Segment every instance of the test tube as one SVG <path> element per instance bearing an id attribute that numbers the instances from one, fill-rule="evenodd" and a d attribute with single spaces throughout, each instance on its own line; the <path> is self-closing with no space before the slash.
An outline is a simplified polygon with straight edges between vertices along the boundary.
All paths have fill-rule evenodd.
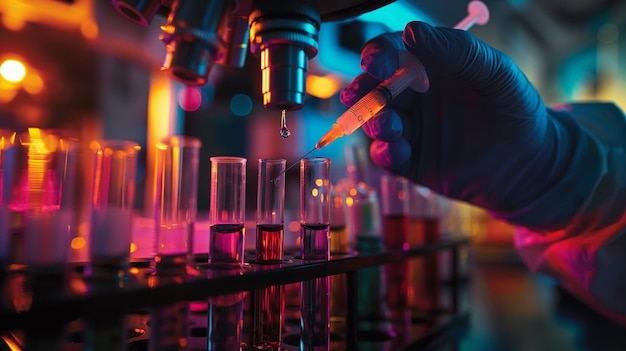
<path id="1" fill-rule="evenodd" d="M 66 131 L 34 128 L 28 128 L 28 130 L 17 135 L 18 152 L 14 187 L 10 207 L 13 211 L 21 213 L 24 233 L 24 262 L 30 271 L 37 275 L 42 274 L 64 275 L 66 267 L 71 231 L 74 227 L 75 207 L 75 186 L 77 179 L 78 140 L 65 137 Z"/>
<path id="2" fill-rule="evenodd" d="M 439 197 L 429 189 L 420 185 L 412 184 L 410 187 L 410 195 L 409 199 L 410 207 L 409 242 L 411 247 L 417 247 L 430 243 L 434 243 L 438 241 L 440 236 L 440 222 Z M 437 274 L 439 265 L 436 254 L 421 257 L 413 258 L 410 262 L 411 278 L 409 296 L 409 302 L 412 308 L 418 312 L 427 312 L 435 309 L 439 294 L 438 291 L 439 282 Z"/>
<path id="3" fill-rule="evenodd" d="M 9 202 L 10 200 L 12 181 L 14 173 L 15 163 L 15 132 L 7 129 L 0 129 L 0 284 L 4 281 L 6 270 L 10 262 L 11 248 L 11 234 Z"/>
<path id="4" fill-rule="evenodd" d="M 408 250 L 409 210 L 409 182 L 407 178 L 391 175 L 382 175 L 381 180 L 381 196 L 383 219 L 383 244 L 386 249 L 397 250 L 397 249 Z M 409 261 L 403 261 L 387 264 L 383 267 L 387 286 L 387 304 L 389 308 L 391 323 L 396 335 L 394 342 L 399 346 L 408 340 L 409 336 L 407 327 L 410 323 L 411 315 L 408 306 L 409 278 Z"/>
<path id="5" fill-rule="evenodd" d="M 240 157 L 219 156 L 211 158 L 211 179 L 210 212 L 209 220 L 210 224 L 209 252 L 208 263 L 214 267 L 240 267 L 244 264 L 245 210 L 246 170 L 246 159 Z"/>
<path id="6" fill-rule="evenodd" d="M 137 143 L 125 140 L 102 140 L 92 142 L 90 146 L 93 152 L 94 169 L 91 222 L 91 235 L 89 248 L 91 259 L 86 273 L 92 280 L 107 282 L 117 281 L 126 277 L 132 229 L 134 194 L 135 196 L 135 178 L 137 162 L 136 157 L 140 147 Z"/>
<path id="7" fill-rule="evenodd" d="M 348 221 L 346 199 L 346 187 L 342 184 L 338 184 L 331 187 L 331 191 L 330 200 L 331 204 L 330 217 L 330 251 L 331 255 L 336 254 L 348 254 L 350 251 L 350 240 L 349 240 L 347 220 Z"/>
<path id="8" fill-rule="evenodd" d="M 159 141 L 156 146 L 156 166 L 155 185 L 153 197 L 156 233 L 155 238 L 155 256 L 152 264 L 153 272 L 159 275 L 176 275 L 180 273 L 185 273 L 186 267 L 191 260 L 193 233 L 197 209 L 197 190 L 199 154 L 201 143 L 198 138 L 187 136 L 170 136 Z"/>
<path id="9" fill-rule="evenodd" d="M 281 263 L 283 259 L 284 225 L 284 204 L 286 159 L 258 159 L 257 211 L 256 215 L 257 229 L 256 246 L 257 262 L 262 264 Z M 284 311 L 283 290 L 283 285 L 274 285 L 254 291 L 254 298 L 253 303 L 254 309 L 253 350 L 281 351 L 282 342 L 282 320 Z"/>
<path id="10" fill-rule="evenodd" d="M 301 160 L 300 182 L 301 258 L 305 260 L 311 260 L 330 259 L 330 238 L 329 234 L 330 218 L 330 181 L 329 176 L 330 158 L 306 158 Z M 300 341 L 300 351 L 318 351 L 330 349 L 330 277 L 323 277 L 312 280 L 301 282 L 301 325 L 302 329 Z"/>
<path id="11" fill-rule="evenodd" d="M 330 159 L 326 158 L 318 157 L 316 158 L 305 158 L 301 160 L 300 179 L 300 213 L 301 231 L 300 235 L 301 253 L 301 258 L 306 260 L 329 259 L 330 253 L 330 238 L 329 234 L 330 218 L 330 182 L 329 175 Z"/>
<path id="12" fill-rule="evenodd" d="M 350 250 L 347 225 L 346 188 L 342 182 L 331 187 L 330 206 L 330 252 L 331 256 L 348 254 Z M 345 334 L 347 297 L 347 287 L 346 274 L 338 274 L 330 277 L 331 296 L 330 301 L 330 327 L 331 333 L 340 335 Z"/>
<path id="13" fill-rule="evenodd" d="M 284 227 L 285 168 L 286 166 L 286 160 L 282 159 L 258 159 L 258 166 L 257 208 L 256 217 L 257 227 L 256 240 L 257 263 L 280 263 L 283 259 Z"/>

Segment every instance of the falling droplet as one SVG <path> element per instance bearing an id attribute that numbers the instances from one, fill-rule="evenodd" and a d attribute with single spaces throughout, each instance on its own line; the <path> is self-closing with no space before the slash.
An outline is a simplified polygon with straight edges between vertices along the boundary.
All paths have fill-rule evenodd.
<path id="1" fill-rule="evenodd" d="M 282 138 L 288 138 L 291 134 L 290 130 L 287 128 L 286 121 L 286 111 L 284 110 L 282 110 L 281 117 L 281 123 L 280 134 Z"/>

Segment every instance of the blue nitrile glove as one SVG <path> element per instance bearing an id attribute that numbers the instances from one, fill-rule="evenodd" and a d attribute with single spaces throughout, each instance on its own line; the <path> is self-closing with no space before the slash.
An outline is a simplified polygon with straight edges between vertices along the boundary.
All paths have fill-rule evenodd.
<path id="1" fill-rule="evenodd" d="M 449 197 L 466 201 L 490 210 L 495 216 L 538 230 L 549 230 L 563 227 L 589 196 L 601 172 L 602 163 L 597 156 L 596 143 L 566 111 L 556 111 L 545 106 L 539 94 L 510 58 L 479 40 L 466 31 L 431 26 L 420 22 L 410 22 L 402 33 L 385 34 L 370 41 L 362 51 L 362 68 L 367 72 L 357 77 L 341 92 L 341 101 L 348 107 L 397 69 L 398 50 L 408 50 L 423 63 L 430 82 L 429 90 L 422 94 L 407 90 L 398 97 L 374 119 L 370 120 L 363 129 L 373 140 L 370 151 L 374 163 Z"/>

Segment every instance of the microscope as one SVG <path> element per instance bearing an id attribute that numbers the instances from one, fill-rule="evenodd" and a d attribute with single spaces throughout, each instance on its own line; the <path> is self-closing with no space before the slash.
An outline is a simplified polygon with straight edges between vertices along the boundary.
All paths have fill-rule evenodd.
<path id="1" fill-rule="evenodd" d="M 118 12 L 136 24 L 146 26 L 158 15 L 167 16 L 167 22 L 162 27 L 160 38 L 167 48 L 163 69 L 173 78 L 187 85 L 203 85 L 207 83 L 211 69 L 215 64 L 239 67 L 244 66 L 247 48 L 260 60 L 263 107 L 270 110 L 284 111 L 294 111 L 303 107 L 306 92 L 305 87 L 308 61 L 318 53 L 318 35 L 321 22 L 347 19 L 381 7 L 396 0 L 182 0 L 110 0 Z"/>

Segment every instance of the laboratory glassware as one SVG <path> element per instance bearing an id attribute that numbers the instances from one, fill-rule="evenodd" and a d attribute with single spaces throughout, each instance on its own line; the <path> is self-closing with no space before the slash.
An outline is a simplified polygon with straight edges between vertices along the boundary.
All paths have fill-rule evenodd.
<path id="1" fill-rule="evenodd" d="M 153 197 L 155 222 L 155 234 L 154 250 L 155 254 L 152 264 L 153 272 L 160 275 L 176 274 L 180 273 L 184 274 L 187 266 L 191 261 L 193 234 L 197 208 L 197 193 L 199 158 L 201 143 L 199 139 L 191 136 L 169 136 L 156 143 L 156 167 L 155 184 Z"/>
<path id="2" fill-rule="evenodd" d="M 24 239 L 24 262 L 31 271 L 37 274 L 48 274 L 61 275 L 65 274 L 69 246 L 72 232 L 75 228 L 75 194 L 78 170 L 77 165 L 79 154 L 78 140 L 70 137 L 68 131 L 51 129 L 30 128 L 16 136 L 16 167 L 13 176 L 12 197 L 9 209 L 22 218 Z"/>
<path id="3" fill-rule="evenodd" d="M 300 163 L 300 212 L 301 230 L 300 234 L 301 256 L 302 260 L 328 260 L 330 256 L 330 239 L 329 235 L 330 217 L 330 181 L 329 177 L 330 159 L 326 158 L 303 158 Z M 330 277 L 323 277 L 301 282 L 301 323 L 302 329 L 300 341 L 300 350 L 305 351 L 330 350 Z"/>
<path id="4" fill-rule="evenodd" d="M 256 247 L 257 263 L 280 263 L 283 259 L 284 225 L 285 171 L 286 160 L 282 159 L 258 159 L 258 176 L 256 222 Z"/>
<path id="5" fill-rule="evenodd" d="M 245 216 L 246 170 L 247 159 L 239 157 L 225 156 L 211 157 L 211 186 L 209 219 L 210 223 L 209 254 L 208 261 L 211 266 L 238 267 L 243 266 L 244 260 Z"/>
<path id="6" fill-rule="evenodd" d="M 135 190 L 137 159 L 137 153 L 141 148 L 137 143 L 126 140 L 99 140 L 91 143 L 94 163 L 90 243 L 89 247 L 90 261 L 86 274 L 94 280 L 113 281 L 126 277 L 128 268 L 128 261 L 130 250 Z"/>
<path id="7" fill-rule="evenodd" d="M 280 264 L 283 260 L 284 226 L 285 171 L 286 159 L 258 159 L 258 185 L 257 189 L 256 230 L 256 262 L 260 264 Z M 254 325 L 252 347 L 256 350 L 280 350 L 282 342 L 282 320 L 284 312 L 283 285 L 274 285 L 254 291 Z"/>

